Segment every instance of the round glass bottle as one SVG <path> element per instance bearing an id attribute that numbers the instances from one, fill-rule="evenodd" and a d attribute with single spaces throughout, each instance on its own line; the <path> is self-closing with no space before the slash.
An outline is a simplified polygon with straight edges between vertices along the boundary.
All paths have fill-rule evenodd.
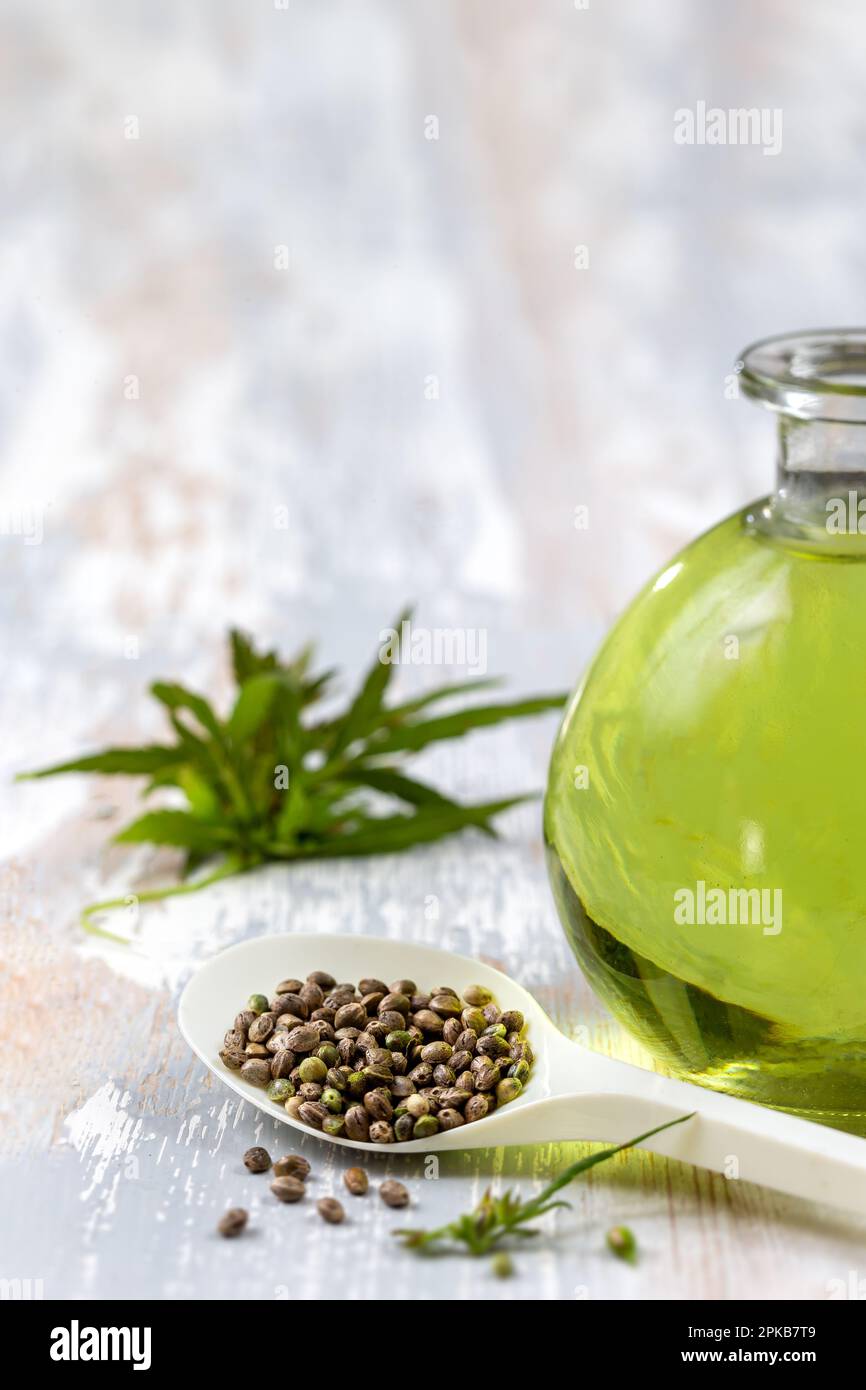
<path id="1" fill-rule="evenodd" d="M 866 1134 L 866 709 L 866 542 L 866 330 L 832 330 L 765 339 L 742 354 L 742 391 L 779 414 L 779 458 L 776 492 L 717 525 L 683 551 L 646 587 L 615 626 L 569 704 L 553 752 L 545 808 L 545 832 L 551 880 L 560 916 L 576 956 L 599 996 L 662 1062 L 693 1081 Z"/>

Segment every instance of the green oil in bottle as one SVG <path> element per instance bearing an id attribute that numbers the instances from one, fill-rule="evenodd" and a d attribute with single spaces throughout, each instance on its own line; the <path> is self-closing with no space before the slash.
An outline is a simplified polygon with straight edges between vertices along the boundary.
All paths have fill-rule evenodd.
<path id="1" fill-rule="evenodd" d="M 839 467 L 839 440 L 866 435 L 866 424 L 809 423 L 809 437 L 785 420 L 783 483 L 777 496 L 726 520 L 689 547 L 646 588 L 616 626 L 572 700 L 555 745 L 545 806 L 545 832 L 554 897 L 570 943 L 596 992 L 656 1056 L 689 1080 L 866 1134 L 866 656 L 866 539 L 854 522 L 845 536 L 831 536 L 822 520 L 831 496 L 846 495 L 851 475 Z M 852 502 L 866 496 L 863 472 Z M 806 455 L 815 466 L 790 471 Z M 819 467 L 831 451 L 833 467 Z"/>

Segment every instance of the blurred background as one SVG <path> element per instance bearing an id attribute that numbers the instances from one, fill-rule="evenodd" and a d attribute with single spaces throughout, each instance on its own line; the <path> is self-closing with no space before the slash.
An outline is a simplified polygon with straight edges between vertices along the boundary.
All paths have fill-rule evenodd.
<path id="1" fill-rule="evenodd" d="M 866 181 L 865 8 L 854 0 L 495 0 L 4 0 L 0 68 L 3 230 L 0 265 L 0 843 L 0 923 L 9 1037 L 20 1038 L 20 999 L 39 1001 L 61 1046 L 10 1049 L 9 1101 L 0 1139 L 14 1160 L 17 1272 L 44 1274 L 52 1294 L 201 1296 L 210 1248 L 186 1229 L 216 1220 L 226 1105 L 176 1034 L 172 993 L 202 956 L 252 930 L 342 930 L 411 935 L 503 963 L 582 1040 L 630 1058 L 637 1053 L 589 994 L 558 928 L 544 870 L 537 802 L 509 813 L 500 843 L 470 834 L 406 856 L 276 868 L 143 913 L 137 950 L 103 952 L 77 929 L 82 902 L 129 891 L 165 865 L 165 857 L 104 847 L 136 802 L 136 783 L 78 778 L 12 785 L 14 772 L 165 732 L 145 685 L 166 676 L 229 698 L 225 629 L 238 623 L 287 653 L 310 637 L 354 678 L 408 599 L 421 626 L 484 634 L 488 673 L 505 675 L 514 694 L 572 687 L 612 621 L 638 587 L 699 531 L 773 486 L 773 422 L 737 398 L 735 360 L 753 338 L 794 328 L 863 323 L 866 256 L 861 214 Z M 817 1291 L 855 1259 L 856 1246 L 832 1257 L 808 1221 L 783 1260 L 776 1234 L 724 1194 L 715 1203 L 740 1234 L 727 1263 L 697 1238 L 680 1241 L 665 1284 L 648 1265 L 647 1296 Z M 555 716 L 436 747 L 417 770 L 456 795 L 479 800 L 543 786 Z M 774 145 L 677 143 L 677 111 L 763 111 Z M 543 1276 L 566 1297 L 586 1274 L 581 1249 Z M 396 684 L 412 688 L 464 677 L 468 671 L 401 667 Z M 119 1188 L 118 1157 L 141 1140 L 143 1182 Z M 668 1177 L 658 1170 L 658 1249 L 667 1250 Z M 47 1212 L 38 1240 L 28 1212 Z"/>
<path id="2" fill-rule="evenodd" d="M 0 598 L 6 659 L 3 724 L 49 757 L 114 718 L 129 719 L 129 698 L 156 671 L 210 675 L 224 627 L 237 621 L 286 645 L 318 632 L 328 655 L 356 665 L 405 599 L 415 598 L 419 623 L 485 627 L 490 665 L 521 684 L 572 683 L 603 632 L 637 586 L 683 541 L 770 485 L 771 427 L 725 388 L 739 349 L 754 337 L 790 328 L 861 321 L 866 258 L 860 220 L 866 127 L 860 52 L 866 17 L 855 0 L 821 3 L 601 0 L 455 0 L 349 3 L 306 0 L 81 0 L 73 16 L 62 0 L 6 0 L 2 51 L 4 251 L 0 263 Z M 783 147 L 677 145 L 673 112 L 697 105 L 780 110 Z M 20 766 L 19 740 L 2 758 Z"/>
<path id="3" fill-rule="evenodd" d="M 860 219 L 866 143 L 860 53 L 866 16 L 855 0 L 804 3 L 612 0 L 402 0 L 207 0 L 82 0 L 72 15 L 62 0 L 6 0 L 1 55 L 4 232 L 0 274 L 0 627 L 4 649 L 2 773 L 151 729 L 140 691 L 157 674 L 212 685 L 225 677 L 222 633 L 235 622 L 286 648 L 318 634 L 325 658 L 357 669 L 406 599 L 415 599 L 417 623 L 484 630 L 488 665 L 522 690 L 570 686 L 630 594 L 684 541 L 771 485 L 772 423 L 738 400 L 732 364 L 750 339 L 784 329 L 861 321 L 866 262 Z M 675 111 L 698 105 L 778 112 L 782 146 L 676 144 Z M 26 847 L 81 800 L 80 785 L 3 796 L 2 833 L 8 851 Z M 528 770 L 538 783 L 550 733 L 546 732 Z"/>

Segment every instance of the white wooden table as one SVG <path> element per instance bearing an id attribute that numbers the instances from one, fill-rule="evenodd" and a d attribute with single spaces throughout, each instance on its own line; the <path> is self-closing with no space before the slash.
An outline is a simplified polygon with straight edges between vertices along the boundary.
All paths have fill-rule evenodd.
<path id="1" fill-rule="evenodd" d="M 498 845 L 470 836 L 400 857 L 275 869 L 142 914 L 135 949 L 115 949 L 80 933 L 78 906 L 170 872 L 170 859 L 104 847 L 136 802 L 132 784 L 71 780 L 12 786 L 13 772 L 94 747 L 158 734 L 160 720 L 141 692 L 158 675 L 227 693 L 222 632 L 238 622 L 285 649 L 321 632 L 324 658 L 357 672 L 406 598 L 417 597 L 419 623 L 484 630 L 490 671 L 506 674 L 515 693 L 570 686 L 628 594 L 686 538 L 769 483 L 769 435 L 724 389 L 732 354 L 758 332 L 847 318 L 863 287 L 858 207 L 865 153 L 851 133 L 863 97 L 850 30 L 864 28 L 863 11 L 841 1 L 787 11 L 784 53 L 774 43 L 779 10 L 768 3 L 726 8 L 722 43 L 708 7 L 500 3 L 411 3 L 153 6 L 81 4 L 71 27 L 58 0 L 11 0 L 2 109 L 8 213 L 0 275 L 0 512 L 2 991 L 5 1040 L 0 1278 L 41 1280 L 45 1297 L 322 1297 L 338 1269 L 341 1297 L 650 1298 L 823 1298 L 864 1277 L 864 1223 L 641 1154 L 623 1156 L 581 1180 L 507 1283 L 470 1259 L 418 1260 L 388 1234 L 405 1219 L 373 1199 L 349 1201 L 346 1227 L 324 1228 L 312 1207 L 280 1208 L 240 1160 L 247 1146 L 298 1147 L 204 1071 L 177 1035 L 175 998 L 196 961 L 247 934 L 340 930 L 430 941 L 490 960 L 526 983 L 560 1024 L 606 1052 L 639 1061 L 636 1049 L 594 1001 L 568 953 L 545 881 L 537 805 L 510 814 Z M 535 1190 L 578 1153 L 565 1146 L 442 1157 L 438 1180 L 388 1154 L 370 1154 L 369 1169 L 410 1183 L 413 1221 L 433 1226 L 473 1204 L 490 1181 Z M 430 755 L 426 769 L 456 794 L 482 797 L 542 786 L 554 720 L 478 736 Z M 784 152 L 678 149 L 671 141 L 672 111 L 708 90 L 726 102 L 784 107 Z M 339 1193 L 344 1157 L 309 1137 L 313 1193 Z M 623 1221 L 635 1230 L 643 1255 L 633 1270 L 605 1251 L 605 1229 Z M 227 1200 L 251 1208 L 250 1236 L 229 1244 L 213 1233 Z M 408 689 L 466 673 L 421 669 L 400 673 Z M 824 93 L 819 134 L 808 101 L 817 73 Z M 590 269 L 575 269 L 575 246 L 587 244 Z M 574 528 L 577 506 L 589 507 L 589 529 Z"/>

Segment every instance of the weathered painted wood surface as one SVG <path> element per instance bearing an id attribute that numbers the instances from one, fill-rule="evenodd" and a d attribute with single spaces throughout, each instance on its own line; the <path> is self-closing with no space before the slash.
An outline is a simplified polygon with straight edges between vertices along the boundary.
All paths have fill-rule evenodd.
<path id="1" fill-rule="evenodd" d="M 651 1298 L 822 1297 L 864 1274 L 863 1223 L 636 1153 L 584 1179 L 508 1284 L 468 1260 L 417 1261 L 390 1238 L 398 1218 L 372 1198 L 351 1203 L 345 1228 L 323 1228 L 313 1209 L 280 1209 L 240 1162 L 249 1143 L 284 1143 L 250 1104 L 240 1104 L 190 1056 L 175 1026 L 176 994 L 199 959 L 248 933 L 345 930 L 442 943 L 494 962 L 526 983 L 561 1024 L 603 1050 L 635 1060 L 635 1048 L 594 1002 L 564 944 L 547 890 L 536 808 L 512 813 L 499 845 L 471 837 L 404 857 L 276 870 L 143 914 L 128 950 L 85 939 L 75 920 L 82 901 L 149 882 L 171 861 L 103 848 L 135 800 L 131 785 L 69 781 L 11 786 L 13 772 L 97 745 L 157 733 L 160 723 L 140 693 L 158 675 L 226 690 L 222 630 L 237 621 L 286 646 L 322 632 L 324 658 L 357 669 L 406 597 L 419 599 L 418 622 L 485 633 L 488 666 L 523 691 L 570 685 L 627 595 L 679 544 L 769 481 L 768 435 L 724 391 L 731 356 L 752 335 L 801 323 L 848 321 L 852 288 L 862 288 L 859 215 L 850 191 L 862 185 L 864 153 L 852 136 L 863 95 L 851 34 L 865 19 L 853 3 L 794 7 L 784 21 L 771 3 L 707 7 L 498 3 L 274 5 L 79 4 L 73 25 L 58 0 L 11 0 L 0 89 L 7 212 L 0 280 L 2 747 L 2 982 L 4 1047 L 0 1277 L 41 1280 L 45 1296 L 321 1298 L 338 1269 L 342 1297 Z M 442 1158 L 438 1180 L 383 1154 L 370 1167 L 411 1181 L 414 1221 L 434 1226 L 475 1201 L 491 1180 L 536 1188 L 576 1151 L 550 1147 Z M 429 756 L 428 770 L 456 792 L 489 796 L 543 784 L 551 722 L 484 735 Z M 672 110 L 701 97 L 784 108 L 784 151 L 680 149 L 671 142 Z M 344 1158 L 309 1138 L 314 1193 L 339 1192 Z M 636 1230 L 643 1257 L 631 1270 L 605 1252 L 605 1229 L 624 1220 Z M 227 1202 L 252 1208 L 250 1237 L 222 1243 L 213 1228 Z M 402 671 L 406 689 L 466 672 Z M 817 76 L 824 96 L 817 126 L 811 102 Z"/>

